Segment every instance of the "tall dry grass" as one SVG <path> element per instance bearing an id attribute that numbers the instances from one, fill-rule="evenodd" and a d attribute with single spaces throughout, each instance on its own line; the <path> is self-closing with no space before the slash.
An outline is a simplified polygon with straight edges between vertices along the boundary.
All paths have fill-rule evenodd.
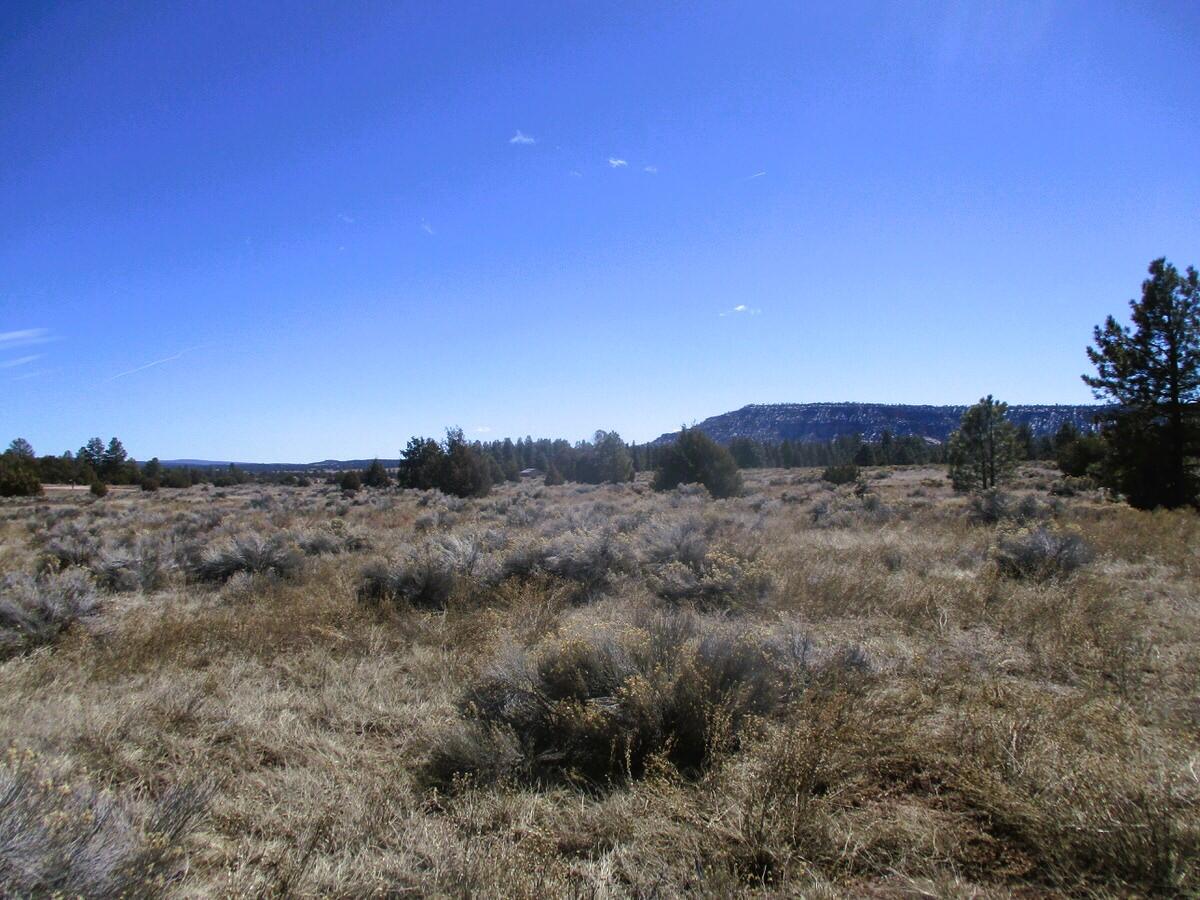
<path id="1" fill-rule="evenodd" d="M 1027 468 L 1005 494 L 968 503 L 933 469 L 868 470 L 861 485 L 831 486 L 809 471 L 748 472 L 745 496 L 716 502 L 690 488 L 658 495 L 641 484 L 599 487 L 506 485 L 488 499 L 463 501 L 428 493 L 256 487 L 1 503 L 0 729 L 18 762 L 0 773 L 0 893 L 102 896 L 815 896 L 1188 896 L 1200 892 L 1200 595 L 1200 525 L 1194 513 L 1138 513 L 1086 491 L 1053 494 L 1055 474 Z"/>

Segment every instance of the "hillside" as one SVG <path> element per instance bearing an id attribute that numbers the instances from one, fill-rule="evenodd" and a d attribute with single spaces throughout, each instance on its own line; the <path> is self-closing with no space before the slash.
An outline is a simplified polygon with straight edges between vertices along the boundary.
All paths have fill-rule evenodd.
<path id="1" fill-rule="evenodd" d="M 897 435 L 916 435 L 943 442 L 957 427 L 966 406 L 902 405 L 863 403 L 810 403 L 806 404 L 754 404 L 706 419 L 695 426 L 718 442 L 727 443 L 733 438 L 745 437 L 764 442 L 797 441 L 827 441 L 842 435 L 860 434 L 867 440 L 877 440 L 885 430 Z M 1017 425 L 1028 423 L 1036 436 L 1054 434 L 1064 422 L 1071 422 L 1082 430 L 1091 429 L 1094 416 L 1102 407 L 1090 405 L 1017 405 L 1009 407 L 1009 418 Z M 675 440 L 677 431 L 661 435 L 654 443 L 664 443 Z"/>

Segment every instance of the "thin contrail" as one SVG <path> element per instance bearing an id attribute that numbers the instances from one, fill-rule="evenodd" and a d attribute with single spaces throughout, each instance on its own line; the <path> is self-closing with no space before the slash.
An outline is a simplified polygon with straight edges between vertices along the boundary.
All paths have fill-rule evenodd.
<path id="1" fill-rule="evenodd" d="M 116 374 L 105 380 L 101 383 L 107 383 L 117 379 L 131 375 L 162 364 L 179 359 L 186 354 L 207 347 L 212 346 L 214 342 L 208 342 L 201 344 L 186 348 L 171 356 L 150 362 L 130 370 Z"/>
<path id="2" fill-rule="evenodd" d="M 152 367 L 160 365 L 164 363 L 176 360 L 182 357 L 186 351 L 182 351 L 175 355 L 154 361 L 124 372 L 116 374 L 105 380 L 105 383 L 143 371 Z"/>

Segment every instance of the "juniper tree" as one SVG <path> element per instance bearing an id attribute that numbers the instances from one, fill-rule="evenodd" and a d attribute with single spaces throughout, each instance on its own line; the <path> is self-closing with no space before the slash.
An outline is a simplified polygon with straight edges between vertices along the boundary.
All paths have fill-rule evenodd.
<path id="1" fill-rule="evenodd" d="M 1125 495 L 1130 504 L 1140 508 L 1175 507 L 1197 503 L 1198 485 L 1191 461 L 1200 451 L 1200 437 L 1197 426 L 1197 408 L 1200 403 L 1200 274 L 1190 266 L 1183 275 L 1162 257 L 1149 264 L 1149 278 L 1143 281 L 1141 301 L 1130 300 L 1132 329 L 1110 316 L 1092 332 L 1095 344 L 1085 351 L 1098 373 L 1082 376 L 1097 398 L 1115 402 L 1103 434 L 1107 453 L 1102 468 L 1105 485 Z"/>
<path id="2" fill-rule="evenodd" d="M 1006 403 L 996 401 L 989 394 L 964 413 L 958 430 L 951 435 L 948 444 L 949 473 L 955 490 L 989 490 L 994 488 L 1009 475 L 1015 466 L 1019 455 L 1016 429 L 1006 417 L 1008 408 Z"/>
<path id="3" fill-rule="evenodd" d="M 390 479 L 381 461 L 375 457 L 362 476 L 362 483 L 369 487 L 376 488 L 389 486 Z"/>
<path id="4" fill-rule="evenodd" d="M 742 479 L 735 460 L 728 450 L 715 442 L 703 432 L 695 428 L 683 427 L 674 444 L 665 449 L 652 485 L 655 490 L 668 490 L 685 483 L 702 483 L 714 498 L 725 498 L 739 495 L 742 490 Z"/>

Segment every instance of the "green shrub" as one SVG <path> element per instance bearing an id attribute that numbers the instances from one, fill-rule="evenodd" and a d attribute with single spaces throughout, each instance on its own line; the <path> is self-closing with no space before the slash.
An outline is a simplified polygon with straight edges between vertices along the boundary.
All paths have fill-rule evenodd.
<path id="1" fill-rule="evenodd" d="M 105 497 L 108 492 L 108 487 L 101 481 L 95 480 L 91 482 L 89 490 L 94 497 L 101 498 Z"/>
<path id="2" fill-rule="evenodd" d="M 827 466 L 820 477 L 826 482 L 837 485 L 848 484 L 857 481 L 859 474 L 859 467 L 853 463 L 848 463 Z"/>

